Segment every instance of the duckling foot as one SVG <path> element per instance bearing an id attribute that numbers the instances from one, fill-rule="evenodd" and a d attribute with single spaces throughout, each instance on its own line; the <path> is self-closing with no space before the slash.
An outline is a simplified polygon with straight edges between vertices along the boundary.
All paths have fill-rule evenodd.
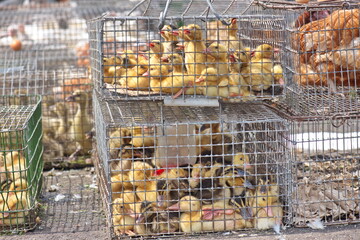
<path id="1" fill-rule="evenodd" d="M 70 155 L 67 160 L 69 161 L 73 161 L 76 160 L 76 159 L 79 154 L 81 150 L 81 148 L 77 148 L 75 152 Z"/>
<path id="2" fill-rule="evenodd" d="M 130 230 L 126 230 L 125 233 L 126 234 L 129 236 L 134 236 L 137 234 L 135 233 L 134 232 Z"/>
<path id="3" fill-rule="evenodd" d="M 179 97 L 180 95 L 184 93 L 184 90 L 182 89 L 180 90 L 171 98 L 175 99 Z"/>
<path id="4" fill-rule="evenodd" d="M 172 98 L 175 99 L 181 95 L 182 94 L 186 94 L 187 89 L 193 86 L 193 82 L 188 82 L 186 86 L 184 86 L 184 88 L 178 91 Z"/>

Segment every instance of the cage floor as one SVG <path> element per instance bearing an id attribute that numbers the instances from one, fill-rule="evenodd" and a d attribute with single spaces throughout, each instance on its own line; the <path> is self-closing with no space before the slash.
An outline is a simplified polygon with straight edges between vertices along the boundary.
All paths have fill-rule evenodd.
<path id="1" fill-rule="evenodd" d="M 86 235 L 90 239 L 106 239 L 105 224 L 105 218 L 102 210 L 102 206 L 96 183 L 95 174 L 91 168 L 78 170 L 62 171 L 57 170 L 44 172 L 43 188 L 40 200 L 41 208 L 40 218 L 41 222 L 34 231 L 29 232 L 23 235 L 28 239 L 84 239 Z M 13 236 L 8 239 L 21 239 L 20 236 Z"/>
<path id="2" fill-rule="evenodd" d="M 109 239 L 105 229 L 105 221 L 102 210 L 102 206 L 99 194 L 95 186 L 94 174 L 91 169 L 80 169 L 82 170 L 59 171 L 44 172 L 44 178 L 41 202 L 43 210 L 41 217 L 41 223 L 35 230 L 22 235 L 2 236 L 0 238 L 6 240 L 53 240 L 78 239 L 82 240 L 97 239 Z M 276 235 L 272 230 L 264 232 L 248 231 L 244 231 L 204 234 L 192 236 L 168 236 L 164 239 L 176 239 L 213 240 L 221 238 L 228 240 L 233 240 L 241 238 L 247 240 L 289 239 L 298 240 L 316 239 L 320 240 L 335 239 L 343 239 L 356 240 L 360 232 L 360 224 L 345 226 L 331 226 L 327 227 L 322 231 L 305 228 L 288 228 L 280 235 Z M 61 194 L 66 197 L 59 201 L 55 201 L 55 197 Z M 60 187 L 57 191 L 51 192 L 52 185 Z"/>

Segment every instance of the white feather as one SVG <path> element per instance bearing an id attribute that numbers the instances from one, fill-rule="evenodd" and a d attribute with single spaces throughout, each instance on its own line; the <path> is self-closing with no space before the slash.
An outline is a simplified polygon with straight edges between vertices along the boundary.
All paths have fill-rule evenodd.
<path id="1" fill-rule="evenodd" d="M 324 224 L 323 223 L 320 219 L 317 219 L 311 222 L 307 223 L 307 226 L 313 229 L 317 229 L 321 230 L 325 228 Z"/>

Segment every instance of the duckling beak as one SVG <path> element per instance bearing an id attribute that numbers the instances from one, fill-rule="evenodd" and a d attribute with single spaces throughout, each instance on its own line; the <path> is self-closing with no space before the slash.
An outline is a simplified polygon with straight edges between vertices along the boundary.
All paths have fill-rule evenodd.
<path id="1" fill-rule="evenodd" d="M 274 217 L 274 215 L 271 206 L 270 208 L 269 206 L 265 208 L 266 212 L 269 217 Z"/>
<path id="2" fill-rule="evenodd" d="M 184 29 L 183 32 L 186 36 L 187 35 L 191 33 L 192 32 L 188 29 Z"/>
<path id="3" fill-rule="evenodd" d="M 253 57 L 255 56 L 255 52 L 257 51 L 253 50 L 255 51 L 251 51 L 250 56 Z"/>
<path id="4" fill-rule="evenodd" d="M 210 54 L 212 52 L 210 48 L 205 48 L 207 49 L 203 50 L 203 53 L 206 54 Z"/>
<path id="5" fill-rule="evenodd" d="M 250 164 L 244 163 L 244 169 L 251 169 L 252 168 Z"/>
<path id="6" fill-rule="evenodd" d="M 179 36 L 179 31 L 171 31 L 172 34 L 176 36 Z"/>
<path id="7" fill-rule="evenodd" d="M 179 211 L 180 209 L 180 203 L 177 203 L 173 205 L 169 207 L 168 206 L 168 210 Z"/>
<path id="8" fill-rule="evenodd" d="M 231 21 L 232 24 L 236 24 L 237 23 L 237 19 L 236 18 L 232 18 Z"/>
<path id="9" fill-rule="evenodd" d="M 236 59 L 234 55 L 232 54 L 230 54 L 229 57 L 230 62 L 234 62 L 232 63 L 236 62 Z"/>
<path id="10" fill-rule="evenodd" d="M 135 219 L 139 218 L 140 214 L 136 214 L 133 210 L 129 209 L 128 212 L 130 217 L 135 218 Z"/>
<path id="11" fill-rule="evenodd" d="M 149 71 L 148 71 L 146 72 L 141 76 L 149 76 Z"/>
<path id="12" fill-rule="evenodd" d="M 151 42 L 152 43 L 147 43 L 148 46 L 151 47 L 151 48 L 155 46 L 155 44 Z"/>
<path id="13" fill-rule="evenodd" d="M 280 49 L 279 48 L 275 48 L 273 49 L 274 53 L 279 53 L 280 51 Z"/>
<path id="14" fill-rule="evenodd" d="M 181 51 L 185 49 L 185 46 L 182 44 L 177 44 L 176 47 L 177 45 L 176 50 L 177 50 Z"/>
<path id="15" fill-rule="evenodd" d="M 161 61 L 164 62 L 169 62 L 169 61 L 168 57 L 161 57 Z"/>
<path id="16" fill-rule="evenodd" d="M 70 102 L 76 101 L 75 100 L 75 96 L 72 95 L 67 97 L 66 96 L 65 101 Z"/>

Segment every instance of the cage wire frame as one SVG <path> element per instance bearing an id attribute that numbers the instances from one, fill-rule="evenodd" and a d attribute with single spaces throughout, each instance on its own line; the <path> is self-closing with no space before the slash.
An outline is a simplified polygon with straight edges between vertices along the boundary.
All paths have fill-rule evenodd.
<path id="1" fill-rule="evenodd" d="M 329 116 L 339 113 L 345 114 L 355 112 L 359 109 L 358 82 L 359 74 L 357 63 L 358 46 L 357 41 L 359 35 L 357 31 L 357 23 L 354 19 L 358 18 L 360 6 L 357 1 L 332 1 L 319 3 L 314 2 L 304 5 L 283 1 L 256 1 L 257 6 L 275 14 L 281 13 L 285 16 L 287 24 L 284 62 L 286 79 L 288 80 L 285 105 L 295 116 L 310 116 L 314 115 Z M 316 21 L 317 18 L 324 18 Z M 327 25 L 324 25 L 325 20 Z"/>
<path id="2" fill-rule="evenodd" d="M 282 71 L 280 55 L 271 48 L 258 52 L 268 52 L 272 58 L 275 54 L 274 63 L 267 65 L 260 61 L 259 65 L 254 64 L 243 64 L 240 53 L 230 54 L 234 60 L 230 67 L 239 68 L 244 65 L 245 71 L 252 71 L 245 79 L 239 74 L 230 75 L 235 80 L 229 80 L 229 65 L 228 60 L 212 58 L 213 55 L 225 56 L 236 49 L 224 47 L 217 51 L 215 44 L 209 48 L 209 44 L 218 40 L 226 45 L 231 43 L 238 49 L 240 45 L 239 40 L 219 39 L 224 32 L 228 32 L 227 24 L 231 24 L 231 19 L 236 19 L 237 23 L 233 24 L 239 32 L 235 37 L 243 40 L 245 46 L 249 46 L 249 51 L 261 44 L 269 44 L 281 50 L 283 44 L 285 23 L 283 16 L 263 15 L 259 11 L 251 15 L 224 15 L 220 17 L 222 24 L 214 14 L 209 14 L 202 16 L 186 16 L 187 12 L 177 16 L 168 16 L 164 13 L 159 17 L 148 16 L 122 17 L 106 15 L 89 21 L 89 30 L 92 73 L 95 89 L 102 94 L 105 99 L 117 100 L 121 99 L 128 100 L 136 99 L 145 100 L 161 100 L 169 96 L 174 97 L 179 93 L 181 97 L 194 98 L 235 98 L 239 100 L 268 99 L 283 95 L 283 86 L 279 79 L 283 78 L 282 73 L 278 74 L 273 68 L 275 64 Z M 185 53 L 185 65 L 180 57 L 169 57 L 159 62 L 161 66 L 153 71 L 149 70 L 153 65 L 152 58 L 161 58 L 156 53 L 156 47 L 151 46 L 150 52 L 143 53 L 147 48 L 144 44 L 152 44 L 159 45 L 156 41 L 168 49 L 170 54 L 164 51 L 164 58 L 173 53 L 179 53 L 173 45 L 178 41 L 172 40 L 164 40 L 158 35 L 159 29 L 166 34 L 171 32 L 167 26 L 163 29 L 164 24 L 179 27 L 189 24 L 201 25 L 199 31 L 203 31 L 205 45 L 201 45 L 201 51 L 196 50 L 188 51 L 188 57 L 193 53 L 198 54 L 205 64 L 188 62 Z M 209 84 L 195 83 L 195 89 L 186 90 L 186 94 L 177 92 L 187 87 L 188 82 L 195 82 L 200 76 L 206 79 L 217 78 Z M 188 70 L 188 74 L 183 73 L 184 66 L 191 69 L 195 66 L 195 71 Z M 153 76 L 153 81 L 150 81 L 150 77 L 142 77 L 143 73 Z M 206 71 L 201 74 L 205 68 L 215 68 L 215 71 Z M 173 68 L 172 73 L 168 74 L 165 68 Z M 212 47 L 214 48 L 212 53 L 204 54 L 202 50 L 211 52 Z M 219 87 L 217 82 L 221 82 L 224 87 Z M 142 58 L 149 58 L 150 64 Z M 245 58 L 249 61 L 250 57 L 246 54 Z M 264 68 L 272 69 L 266 72 Z M 231 82 L 227 85 L 227 79 Z M 221 79 L 225 79 L 222 83 Z"/>
<path id="3" fill-rule="evenodd" d="M 339 225 L 357 223 L 359 222 L 359 180 L 358 176 L 359 172 L 357 165 L 359 160 L 359 115 L 347 116 L 341 116 L 340 114 L 335 118 L 331 118 L 325 117 L 292 122 L 291 131 L 293 145 L 293 149 L 292 153 L 294 161 L 292 165 L 293 170 L 294 184 L 292 199 L 293 207 L 293 225 L 296 227 L 307 227 L 320 221 L 323 225 Z"/>
<path id="4" fill-rule="evenodd" d="M 291 191 L 291 172 L 288 159 L 289 155 L 287 141 L 288 135 L 286 123 L 275 114 L 262 105 L 255 105 L 251 112 L 243 106 L 236 104 L 222 105 L 223 111 L 212 107 L 173 107 L 163 106 L 161 102 L 137 101 L 104 101 L 96 95 L 93 99 L 94 103 L 95 125 L 99 160 L 104 176 L 98 179 L 104 179 L 105 193 L 104 199 L 107 211 L 107 220 L 110 227 L 111 237 L 115 238 L 122 228 L 121 221 L 122 214 L 117 213 L 117 207 L 124 203 L 119 196 L 126 193 L 135 195 L 135 187 L 126 188 L 125 192 L 115 189 L 121 185 L 140 183 L 146 181 L 146 183 L 154 182 L 154 178 L 129 180 L 134 172 L 125 164 L 144 164 L 144 171 L 162 171 L 168 167 L 176 165 L 175 171 L 184 172 L 191 169 L 189 164 L 193 165 L 197 159 L 201 160 L 194 151 L 195 140 L 190 139 L 196 135 L 192 132 L 197 124 L 214 126 L 216 125 L 228 130 L 228 136 L 224 133 L 212 134 L 221 136 L 223 142 L 219 144 L 209 144 L 222 149 L 231 146 L 238 149 L 228 153 L 210 153 L 209 157 L 232 158 L 236 151 L 245 151 L 250 159 L 250 164 L 255 166 L 254 178 L 260 177 L 256 180 L 256 185 L 266 182 L 267 187 L 280 188 L 281 207 L 285 207 L 284 220 L 285 225 L 290 222 L 291 210 L 291 199 L 287 197 Z M 133 137 L 116 133 L 127 128 L 154 129 L 159 133 L 143 133 L 138 136 L 133 131 Z M 137 146 L 135 139 L 142 140 L 146 138 L 153 138 L 157 142 L 157 146 Z M 186 174 L 175 178 L 166 174 L 162 176 L 162 180 L 179 182 L 187 180 L 190 176 Z M 143 235 L 188 234 L 178 230 L 168 230 L 164 232 L 147 232 Z M 156 151 L 153 154 L 158 161 L 157 163 L 150 163 L 153 156 L 143 155 L 138 159 L 134 159 L 138 152 Z M 209 189 L 228 191 L 229 187 L 210 185 Z M 171 192 L 187 192 L 189 187 L 180 189 L 178 185 L 178 188 L 167 188 Z M 142 192 L 152 194 L 152 190 L 141 190 L 137 184 L 136 195 Z M 210 230 L 192 231 L 191 234 L 219 231 L 215 229 Z M 178 149 L 178 157 L 174 157 L 174 152 L 165 150 L 172 147 Z M 130 158 L 123 158 L 123 152 L 129 149 Z M 211 197 L 203 198 L 201 194 L 197 196 L 204 201 L 212 201 Z M 180 199 L 174 198 L 165 204 L 176 203 Z M 161 213 L 167 215 L 169 211 L 159 211 L 157 217 L 160 217 Z M 127 199 L 129 205 L 134 204 L 135 200 Z M 187 153 L 182 152 L 182 148 L 189 148 Z M 213 177 L 211 181 L 218 181 L 219 177 Z M 130 140 L 127 144 L 121 145 L 121 141 L 126 142 Z M 220 167 L 224 168 L 226 164 L 222 162 Z M 151 197 L 147 201 L 153 202 Z M 234 135 L 230 137 L 231 130 Z M 130 178 L 124 178 L 126 174 Z M 223 197 L 225 201 L 230 199 Z M 152 166 L 150 170 L 146 168 Z M 172 225 L 167 225 L 170 229 Z M 275 178 L 267 182 L 271 178 Z"/>
<path id="5" fill-rule="evenodd" d="M 0 222 L 0 233 L 6 233 L 23 232 L 33 229 L 37 224 L 36 220 L 37 212 L 37 199 L 41 189 L 43 163 L 42 158 L 43 148 L 41 140 L 42 139 L 41 96 L 36 95 L 30 96 L 16 96 L 2 95 L 0 98 L 0 154 L 1 166 L 0 170 L 1 180 L 1 197 L 2 207 L 0 211 L 1 215 Z"/>
<path id="6" fill-rule="evenodd" d="M 10 7 L 2 12 L 0 19 L 2 26 L 0 29 L 1 34 L 0 45 L 2 49 L 8 49 L 13 38 L 17 38 L 21 41 L 22 49 L 31 50 L 70 48 L 75 48 L 79 42 L 88 42 L 87 26 L 86 21 L 109 11 L 124 11 L 127 5 L 116 7 L 106 3 L 78 6 L 75 4 L 64 4 L 25 6 Z"/>
<path id="7" fill-rule="evenodd" d="M 71 68 L 67 69 L 42 71 L 16 71 L 0 76 L 0 94 L 11 94 L 19 96 L 37 94 L 43 97 L 42 105 L 43 127 L 44 132 L 43 141 L 45 149 L 43 157 L 45 162 L 45 169 L 58 168 L 68 168 L 79 167 L 87 165 L 84 158 L 90 155 L 90 150 L 92 149 L 91 130 L 93 126 L 91 106 L 92 89 L 89 78 L 88 72 L 86 68 Z M 77 151 L 79 146 L 81 149 L 79 153 L 71 155 Z M 47 64 L 51 66 L 51 61 L 48 60 Z M 73 134 L 80 134 L 81 140 L 78 135 Z M 56 61 L 52 61 L 54 65 Z"/>

